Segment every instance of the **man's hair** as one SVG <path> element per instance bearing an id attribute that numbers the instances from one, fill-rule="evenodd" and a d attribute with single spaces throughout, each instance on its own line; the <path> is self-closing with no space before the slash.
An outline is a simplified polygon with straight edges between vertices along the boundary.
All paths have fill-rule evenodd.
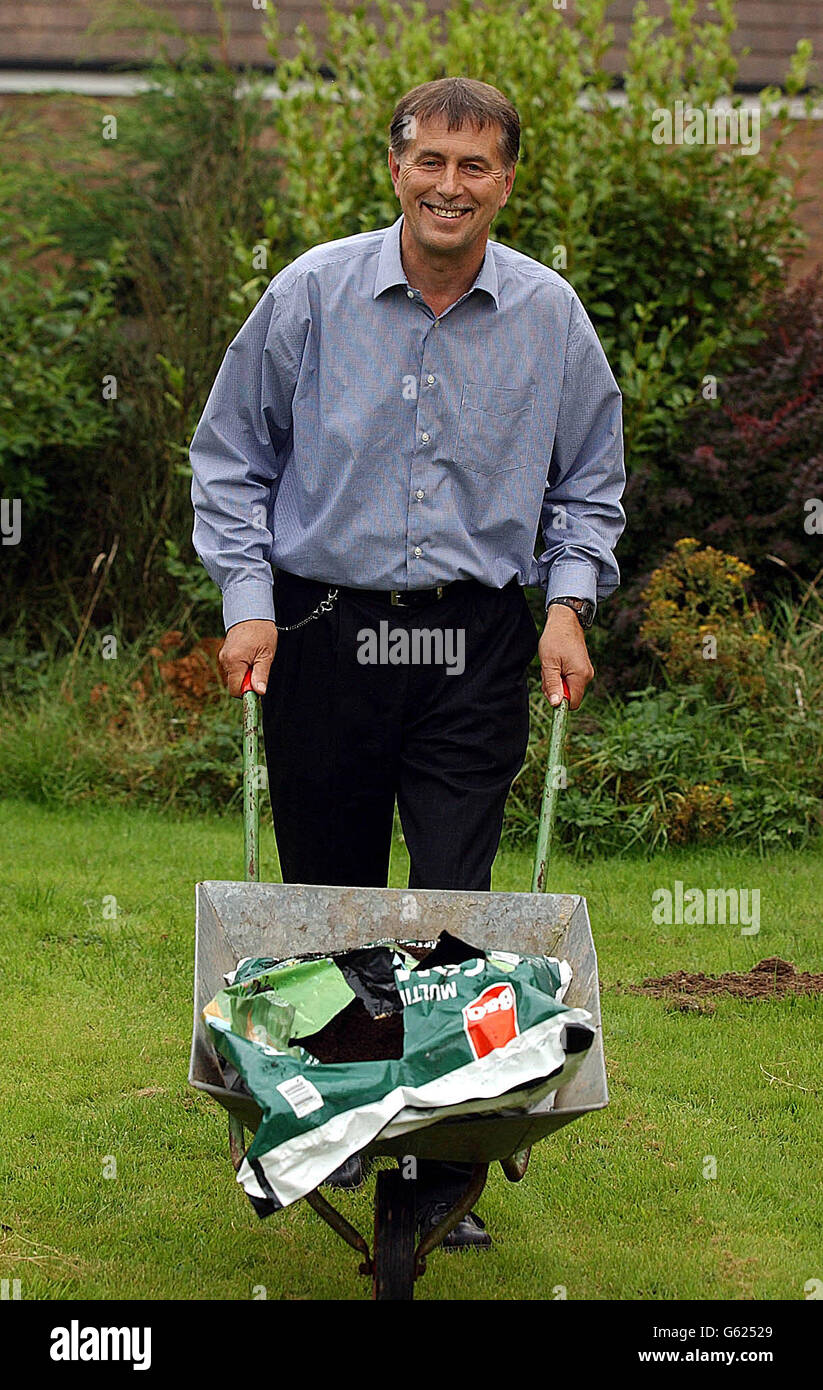
<path id="1" fill-rule="evenodd" d="M 494 124 L 500 126 L 499 155 L 506 169 L 512 169 L 519 158 L 520 124 L 518 110 L 497 88 L 479 80 L 459 77 L 446 77 L 418 85 L 405 94 L 397 104 L 390 125 L 390 147 L 398 162 L 414 137 L 415 119 L 423 122 L 445 115 L 449 132 L 467 124 L 482 130 Z"/>

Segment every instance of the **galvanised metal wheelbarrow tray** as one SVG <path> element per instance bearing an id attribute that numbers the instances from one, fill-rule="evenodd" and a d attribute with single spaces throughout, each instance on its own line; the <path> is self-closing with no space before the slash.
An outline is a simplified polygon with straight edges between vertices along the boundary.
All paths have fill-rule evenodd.
<path id="1" fill-rule="evenodd" d="M 236 1171 L 244 1161 L 245 1130 L 256 1131 L 263 1115 L 253 1096 L 229 1088 L 201 1010 L 217 995 L 241 959 L 258 956 L 282 960 L 307 954 L 346 951 L 382 939 L 398 939 L 398 923 L 406 927 L 409 942 L 434 942 L 443 930 L 485 949 L 564 958 L 573 969 L 564 1004 L 588 1011 L 595 1037 L 571 1080 L 524 1110 L 500 1113 L 452 1115 L 392 1138 L 379 1134 L 362 1151 L 365 1156 L 449 1160 L 473 1165 L 471 1180 L 462 1198 L 421 1242 L 416 1237 L 414 1182 L 406 1179 L 399 1168 L 383 1169 L 377 1173 L 373 1249 L 317 1188 L 304 1197 L 325 1221 L 362 1256 L 359 1272 L 372 1278 L 375 1299 L 409 1299 L 429 1255 L 476 1202 L 485 1185 L 489 1164 L 499 1160 L 507 1178 L 515 1183 L 525 1175 L 531 1146 L 586 1112 L 604 1108 L 608 1101 L 600 1015 L 597 963 L 586 902 L 580 895 L 546 893 L 545 885 L 568 709 L 567 698 L 554 710 L 531 893 L 507 893 L 260 883 L 258 867 L 258 699 L 247 676 L 243 686 L 245 881 L 207 881 L 196 884 L 196 939 L 193 1032 L 189 1084 L 213 1096 L 228 1111 L 230 1154 Z"/>

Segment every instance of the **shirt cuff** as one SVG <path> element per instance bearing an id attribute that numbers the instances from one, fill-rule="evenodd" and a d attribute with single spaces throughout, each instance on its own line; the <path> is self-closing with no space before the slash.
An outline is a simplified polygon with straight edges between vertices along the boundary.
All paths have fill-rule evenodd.
<path id="1" fill-rule="evenodd" d="M 264 620 L 275 621 L 272 583 L 256 579 L 245 579 L 229 585 L 223 592 L 223 615 L 226 632 L 232 626 L 242 621 L 255 620 Z"/>
<path id="2" fill-rule="evenodd" d="M 546 608 L 552 598 L 568 596 L 589 600 L 596 606 L 597 600 L 597 570 L 583 561 L 565 561 L 560 563 L 554 563 L 549 572 L 546 596 Z"/>

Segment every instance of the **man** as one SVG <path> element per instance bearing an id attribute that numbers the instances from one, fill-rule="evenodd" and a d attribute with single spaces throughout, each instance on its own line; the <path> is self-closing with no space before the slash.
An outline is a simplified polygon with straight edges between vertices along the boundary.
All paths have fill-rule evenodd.
<path id="1" fill-rule="evenodd" d="M 411 861 L 409 887 L 489 890 L 507 794 L 525 756 L 529 728 L 527 670 L 538 649 L 545 696 L 558 705 L 565 677 L 574 710 L 593 675 L 584 634 L 597 605 L 620 581 L 612 550 L 624 526 L 621 396 L 593 328 L 570 284 L 543 264 L 489 239 L 490 226 L 512 191 L 521 135 L 517 110 L 497 89 L 477 80 L 446 78 L 416 87 L 400 100 L 391 122 L 388 162 L 401 213 L 393 225 L 313 247 L 279 272 L 228 349 L 191 445 L 194 545 L 222 592 L 227 638 L 219 656 L 231 695 L 238 695 L 247 669 L 260 695 L 273 817 L 284 882 L 386 886 L 395 799 Z M 418 1165 L 420 1229 L 430 1228 L 467 1180 L 462 1165 Z M 472 1212 L 450 1237 L 450 1245 L 491 1243 L 480 1219 Z M 522 587 L 546 586 L 547 619 L 540 641 Z M 340 1183 L 363 1180 L 357 1161 L 332 1177 Z M 410 656 L 426 635 L 430 659 Z M 534 554 L 540 524 L 545 549 Z"/>

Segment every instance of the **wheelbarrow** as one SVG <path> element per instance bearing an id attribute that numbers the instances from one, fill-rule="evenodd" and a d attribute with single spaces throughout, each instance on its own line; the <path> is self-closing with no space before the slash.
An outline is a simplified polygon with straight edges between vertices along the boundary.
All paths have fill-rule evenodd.
<path id="1" fill-rule="evenodd" d="M 308 953 L 350 950 L 381 938 L 397 938 L 398 922 L 408 925 L 409 940 L 434 942 L 443 930 L 484 947 L 566 958 L 574 971 L 564 1003 L 588 1010 L 596 1034 L 585 1059 L 569 1082 L 521 1113 L 451 1116 L 392 1139 L 378 1135 L 363 1151 L 363 1156 L 445 1160 L 473 1165 L 468 1187 L 442 1220 L 419 1241 L 416 1234 L 415 1185 L 397 1168 L 379 1170 L 376 1180 L 372 1247 L 317 1187 L 303 1199 L 360 1255 L 359 1273 L 371 1278 L 374 1299 L 413 1299 L 415 1280 L 425 1272 L 428 1257 L 477 1201 L 485 1185 L 490 1163 L 499 1162 L 509 1182 L 524 1178 L 532 1145 L 585 1113 L 606 1107 L 608 1098 L 601 1028 L 597 964 L 586 901 L 579 895 L 546 892 L 551 838 L 561 772 L 569 693 L 564 681 L 564 698 L 554 710 L 530 893 L 515 893 L 260 883 L 258 861 L 260 766 L 258 760 L 259 698 L 251 689 L 249 671 L 243 684 L 243 735 L 244 881 L 204 881 L 196 884 L 196 935 L 193 1030 L 189 1084 L 213 1097 L 228 1111 L 229 1149 L 235 1172 L 245 1158 L 245 1130 L 255 1132 L 262 1114 L 252 1096 L 228 1089 L 201 1010 L 225 985 L 224 977 L 245 957 L 287 958 Z"/>

